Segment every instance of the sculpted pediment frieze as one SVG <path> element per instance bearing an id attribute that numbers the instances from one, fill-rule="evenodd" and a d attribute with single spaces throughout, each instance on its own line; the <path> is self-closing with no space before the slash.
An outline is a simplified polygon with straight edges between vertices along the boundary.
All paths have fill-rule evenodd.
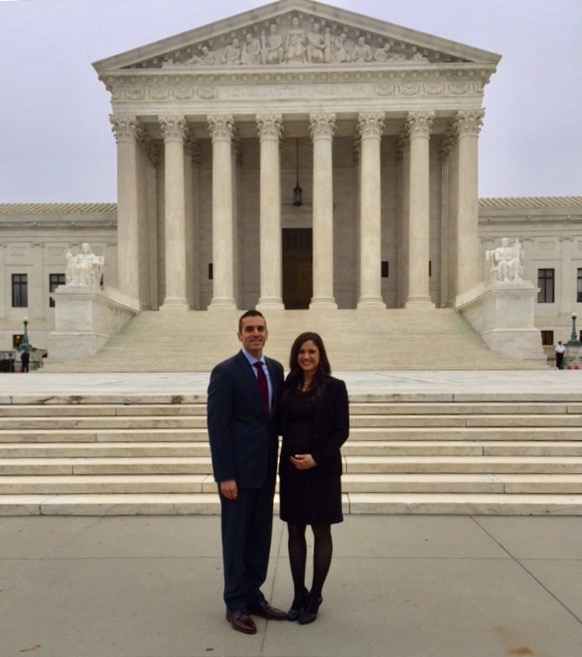
<path id="1" fill-rule="evenodd" d="M 457 57 L 379 33 L 366 30 L 344 23 L 329 20 L 302 12 L 294 11 L 273 19 L 246 25 L 238 30 L 232 30 L 227 34 L 219 34 L 189 45 L 167 51 L 150 59 L 132 65 L 127 68 L 217 68 L 292 66 L 368 65 L 384 65 L 388 63 L 411 64 L 436 62 L 443 63 L 468 61 Z"/>
<path id="2" fill-rule="evenodd" d="M 251 69 L 266 72 L 270 69 L 335 68 L 357 69 L 362 67 L 407 68 L 411 66 L 451 65 L 467 63 L 491 66 L 497 63 L 499 56 L 491 53 L 333 7 L 304 0 L 279 0 L 279 2 L 139 48 L 93 64 L 99 73 L 130 72 L 164 70 L 171 72 L 195 72 L 201 74 L 219 72 L 239 73 Z"/>
<path id="3" fill-rule="evenodd" d="M 437 51 L 368 31 L 298 12 L 291 12 L 274 20 L 248 25 L 238 30 L 206 39 L 200 42 L 176 49 L 134 65 L 129 68 L 219 68 L 277 66 L 371 65 L 376 64 L 385 65 L 389 63 L 450 62 L 463 60 Z"/>

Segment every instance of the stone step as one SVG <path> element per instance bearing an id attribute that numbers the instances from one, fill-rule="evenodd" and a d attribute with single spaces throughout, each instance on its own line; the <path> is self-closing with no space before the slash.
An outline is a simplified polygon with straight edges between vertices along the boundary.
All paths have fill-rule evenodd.
<path id="1" fill-rule="evenodd" d="M 447 493 L 469 494 L 473 493 L 542 494 L 582 494 L 582 474 L 543 475 L 527 474 L 476 474 L 345 474 L 342 479 L 343 494 L 358 493 Z M 132 475 L 46 475 L 0 476 L 0 489 L 2 496 L 39 494 L 48 495 L 89 494 L 146 494 L 165 493 L 169 494 L 202 493 L 214 496 L 218 493 L 212 474 L 168 475 L 136 474 Z"/>
<path id="2" fill-rule="evenodd" d="M 3 431 L 18 430 L 34 430 L 49 429 L 66 431 L 70 429 L 97 429 L 101 430 L 116 429 L 197 429 L 206 427 L 206 416 L 146 416 L 124 417 L 114 416 L 66 418 L 62 417 L 54 418 L 33 417 L 13 418 L 2 418 L 1 425 Z"/>
<path id="3" fill-rule="evenodd" d="M 521 442 L 481 441 L 369 441 L 352 439 L 347 441 L 341 450 L 345 456 L 517 456 L 543 457 L 554 456 L 582 456 L 582 441 L 525 441 Z M 41 443 L 0 443 L 0 459 L 20 459 L 24 458 L 61 459 L 120 457 L 174 457 L 209 456 L 210 450 L 207 442 L 142 442 Z"/>
<path id="4" fill-rule="evenodd" d="M 527 516 L 534 515 L 582 516 L 582 495 L 494 494 L 490 493 L 461 495 L 454 493 L 343 493 L 343 509 L 345 514 L 408 514 L 487 515 Z M 151 494 L 9 495 L 0 496 L 0 516 L 19 515 L 83 516 L 138 515 L 216 515 L 220 513 L 219 496 L 200 493 L 186 494 Z M 275 502 L 275 513 L 278 508 L 277 496 Z"/>
<path id="5" fill-rule="evenodd" d="M 455 473 L 459 474 L 480 473 L 527 473 L 548 474 L 552 473 L 575 474 L 582 473 L 582 457 L 488 456 L 345 456 L 344 461 L 344 470 L 346 474 L 431 473 Z M 0 475 L 91 475 L 114 474 L 208 474 L 212 472 L 210 456 L 194 456 L 190 457 L 78 458 L 47 459 L 39 458 L 24 458 L 0 459 Z"/>
<path id="6" fill-rule="evenodd" d="M 165 429 L 161 428 L 156 430 L 144 429 L 109 430 L 104 431 L 92 430 L 69 430 L 65 431 L 50 429 L 34 431 L 30 430 L 22 431 L 12 431 L 0 430 L 0 443 L 50 443 L 61 442 L 65 443 L 118 442 L 161 442 L 165 441 L 172 442 L 208 442 L 208 435 L 206 429 Z"/>
<path id="7" fill-rule="evenodd" d="M 354 427 L 350 429 L 350 442 L 361 441 L 402 441 L 406 442 L 421 441 L 543 441 L 550 442 L 558 440 L 567 441 L 582 441 L 582 431 L 577 427 L 484 427 L 427 427 L 378 427 L 372 428 Z M 118 442 L 209 442 L 206 428 L 172 428 L 144 429 L 137 428 L 121 429 L 70 429 L 64 430 L 47 428 L 35 430 L 12 430 L 0 429 L 0 443 L 50 443 L 61 442 L 65 443 Z"/>
<path id="8" fill-rule="evenodd" d="M 1 409 L 2 423 L 7 418 L 40 418 L 38 419 L 81 417 L 85 418 L 92 417 L 115 416 L 129 417 L 138 416 L 206 416 L 206 403 L 186 404 L 175 404 L 168 400 L 168 403 L 144 404 L 139 404 L 131 402 L 124 404 L 60 404 L 56 405 L 46 404 L 2 404 Z"/>
<path id="9" fill-rule="evenodd" d="M 65 396 L 56 397 L 38 405 L 38 396 L 29 396 L 19 401 L 14 397 L 1 405 L 1 418 L 39 417 L 40 419 L 66 417 L 137 416 L 206 416 L 205 400 L 192 403 L 176 403 L 171 401 L 175 396 L 153 396 L 156 401 L 149 403 L 142 403 L 144 396 L 139 394 L 137 403 L 133 397 L 114 395 L 103 396 L 85 395 L 76 402 L 67 402 L 71 397 Z M 582 403 L 557 401 L 533 402 L 508 401 L 504 402 L 463 402 L 451 400 L 451 395 L 438 395 L 443 398 L 435 403 L 387 401 L 377 402 L 350 401 L 350 412 L 351 416 L 392 415 L 409 417 L 413 415 L 482 416 L 496 415 L 500 416 L 537 415 L 582 415 Z M 101 403 L 92 403 L 98 399 Z M 357 398 L 357 394 L 350 397 Z M 112 399 L 111 403 L 105 400 Z"/>
<path id="10" fill-rule="evenodd" d="M 514 457 L 510 456 L 454 457 L 440 456 L 420 457 L 396 457 L 374 456 L 363 457 L 347 456 L 344 460 L 344 471 L 349 474 L 354 473 L 386 474 L 391 473 L 456 473 L 460 474 L 477 473 L 528 473 L 547 474 L 554 473 L 575 474 L 582 473 L 582 457 L 530 457 L 522 456 Z"/>

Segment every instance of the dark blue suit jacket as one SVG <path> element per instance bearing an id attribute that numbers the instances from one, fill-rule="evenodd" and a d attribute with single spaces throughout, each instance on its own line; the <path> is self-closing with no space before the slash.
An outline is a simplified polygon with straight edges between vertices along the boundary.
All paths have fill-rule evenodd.
<path id="1" fill-rule="evenodd" d="M 283 382 L 283 366 L 277 361 L 265 357 L 272 385 L 273 400 L 271 417 L 266 419 L 256 375 L 241 350 L 238 354 L 217 365 L 212 371 L 208 391 L 207 410 L 208 428 L 214 475 L 216 482 L 235 480 L 238 487 L 253 490 L 259 489 L 264 483 L 267 476 L 271 477 L 274 485 L 278 445 L 277 434 L 277 422 L 274 416 Z"/>

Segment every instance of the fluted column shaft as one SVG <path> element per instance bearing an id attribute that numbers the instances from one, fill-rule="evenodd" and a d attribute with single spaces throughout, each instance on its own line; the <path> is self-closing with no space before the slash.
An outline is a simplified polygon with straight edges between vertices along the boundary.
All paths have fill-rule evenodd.
<path id="1" fill-rule="evenodd" d="M 455 124 L 458 139 L 457 208 L 457 297 L 474 289 L 482 280 L 482 275 L 480 269 L 478 223 L 478 137 L 483 121 L 484 109 L 457 112 Z"/>
<path id="2" fill-rule="evenodd" d="M 227 308 L 235 308 L 234 285 L 234 232 L 232 150 L 232 141 L 234 126 L 234 118 L 229 115 L 208 116 L 209 128 L 213 146 L 212 190 L 213 270 L 213 296 L 208 309 Z"/>
<path id="3" fill-rule="evenodd" d="M 333 177 L 332 142 L 335 129 L 336 114 L 331 113 L 310 114 L 310 130 L 313 143 L 313 296 L 310 304 L 310 308 L 323 306 L 337 308 L 334 297 L 333 282 L 334 275 L 333 262 Z"/>
<path id="4" fill-rule="evenodd" d="M 358 116 L 358 130 L 361 144 L 360 149 L 360 293 L 357 307 L 385 307 L 381 292 L 381 168 L 380 145 L 385 116 L 385 112 L 365 112 Z"/>
<path id="5" fill-rule="evenodd" d="M 408 113 L 407 124 L 410 143 L 409 209 L 408 268 L 408 293 L 405 306 L 409 307 L 413 305 L 433 305 L 430 296 L 429 276 L 430 212 L 429 159 L 429 150 L 430 130 L 434 114 L 431 112 L 420 111 Z"/>
<path id="6" fill-rule="evenodd" d="M 117 144 L 117 223 L 118 245 L 118 287 L 121 292 L 136 300 L 140 300 L 139 263 L 139 215 L 138 211 L 139 201 L 137 156 L 137 144 L 136 140 L 139 128 L 138 120 L 134 117 L 119 115 L 111 115 L 112 130 Z"/>
<path id="7" fill-rule="evenodd" d="M 186 287 L 185 190 L 184 163 L 184 140 L 187 133 L 185 117 L 177 116 L 160 117 L 159 121 L 164 139 L 165 169 L 164 183 L 165 203 L 165 297 L 162 307 L 180 307 L 187 309 L 188 305 Z"/>
<path id="8" fill-rule="evenodd" d="M 280 155 L 279 145 L 282 133 L 282 116 L 278 114 L 261 114 L 256 116 L 256 120 L 260 144 L 260 258 L 260 287 L 259 308 L 283 308 L 282 293 L 282 249 L 281 204 Z"/>

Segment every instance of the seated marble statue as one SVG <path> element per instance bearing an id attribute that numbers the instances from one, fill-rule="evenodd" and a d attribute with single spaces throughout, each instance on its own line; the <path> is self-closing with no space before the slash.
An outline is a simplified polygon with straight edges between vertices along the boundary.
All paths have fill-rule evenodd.
<path id="1" fill-rule="evenodd" d="M 67 255 L 67 266 L 65 278 L 67 285 L 83 287 L 99 287 L 101 280 L 101 276 L 104 263 L 104 257 L 93 254 L 88 243 L 82 243 L 80 252 L 74 257 L 69 249 Z"/>
<path id="2" fill-rule="evenodd" d="M 492 281 L 503 282 L 518 281 L 522 281 L 522 277 L 523 269 L 522 265 L 523 257 L 523 250 L 520 240 L 516 239 L 513 245 L 510 246 L 508 238 L 502 238 L 501 246 L 486 252 L 486 259 L 490 263 L 490 276 Z"/>

